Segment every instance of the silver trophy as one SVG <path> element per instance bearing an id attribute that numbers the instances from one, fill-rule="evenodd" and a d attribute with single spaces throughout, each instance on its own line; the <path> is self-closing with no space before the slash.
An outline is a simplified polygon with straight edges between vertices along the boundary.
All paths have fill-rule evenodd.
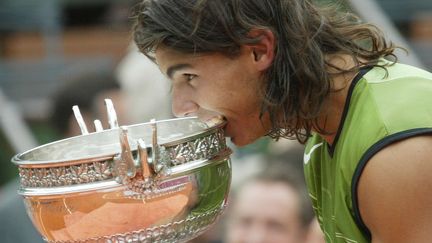
<path id="1" fill-rule="evenodd" d="M 19 192 L 23 197 L 28 214 L 36 228 L 47 242 L 65 243 L 80 242 L 170 242 L 184 242 L 196 237 L 216 221 L 225 208 L 231 180 L 230 150 L 226 145 L 223 131 L 224 121 L 217 122 L 210 125 L 195 118 L 185 118 L 157 121 L 127 126 L 118 126 L 116 113 L 110 100 L 106 100 L 110 129 L 103 130 L 100 120 L 94 122 L 96 132 L 90 134 L 77 107 L 73 107 L 74 112 L 81 129 L 82 135 L 44 145 L 15 156 L 12 160 L 19 168 L 21 187 Z"/>

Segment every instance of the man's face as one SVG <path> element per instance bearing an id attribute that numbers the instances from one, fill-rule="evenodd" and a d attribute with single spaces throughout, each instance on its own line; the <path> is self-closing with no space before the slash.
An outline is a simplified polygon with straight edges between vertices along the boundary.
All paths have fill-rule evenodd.
<path id="1" fill-rule="evenodd" d="M 218 53 L 196 55 L 180 53 L 165 47 L 159 47 L 156 52 L 156 60 L 162 72 L 172 80 L 172 108 L 175 115 L 180 117 L 194 115 L 205 121 L 216 116 L 223 116 L 227 121 L 225 132 L 226 136 L 230 137 L 233 143 L 239 146 L 251 143 L 268 132 L 270 127 L 269 116 L 265 114 L 261 122 L 259 117 L 261 104 L 260 91 L 264 86 L 262 76 L 262 72 L 258 70 L 254 64 L 254 56 L 249 49 L 243 48 L 241 54 L 235 58 L 230 58 Z"/>
<path id="2" fill-rule="evenodd" d="M 252 182 L 244 187 L 236 197 L 228 212 L 227 239 L 227 243 L 295 243 L 304 242 L 305 238 L 305 232 L 301 226 L 300 217 L 300 203 L 298 193 L 286 184 L 271 182 Z"/>

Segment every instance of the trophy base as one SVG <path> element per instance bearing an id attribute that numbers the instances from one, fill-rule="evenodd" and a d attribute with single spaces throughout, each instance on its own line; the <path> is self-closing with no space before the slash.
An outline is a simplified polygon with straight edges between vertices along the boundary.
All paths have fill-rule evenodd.
<path id="1" fill-rule="evenodd" d="M 195 238 L 201 234 L 214 224 L 220 215 L 222 215 L 226 207 L 225 203 L 221 206 L 205 213 L 194 216 L 191 216 L 183 220 L 177 221 L 167 224 L 142 230 L 113 235 L 87 239 L 86 240 L 72 241 L 45 241 L 49 243 L 179 243 L 186 242 Z"/>

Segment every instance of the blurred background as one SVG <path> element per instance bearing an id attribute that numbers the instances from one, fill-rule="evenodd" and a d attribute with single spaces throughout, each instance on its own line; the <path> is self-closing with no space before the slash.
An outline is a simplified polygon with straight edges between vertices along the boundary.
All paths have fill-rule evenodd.
<path id="1" fill-rule="evenodd" d="M 128 46 L 131 41 L 129 11 L 135 1 L 95 0 L 90 1 L 70 0 L 53 0 L 41 1 L 19 0 L 1 0 L 0 5 L 0 146 L 0 184 L 4 184 L 14 178 L 18 174 L 9 161 L 12 155 L 36 145 L 52 141 L 63 135 L 52 128 L 50 120 L 54 107 L 54 98 L 66 83 L 92 73 L 111 74 L 127 51 Z"/>
<path id="2" fill-rule="evenodd" d="M 118 111 L 121 124 L 129 124 L 147 121 L 151 118 L 167 118 L 171 117 L 168 83 L 158 72 L 157 68 L 135 49 L 132 43 L 131 30 L 132 21 L 131 16 L 132 8 L 140 1 L 134 0 L 46 0 L 42 1 L 20 0 L 0 0 L 0 212 L 17 188 L 17 169 L 9 160 L 15 154 L 48 142 L 79 134 L 79 130 L 71 119 L 72 105 L 79 104 L 86 119 L 103 119 L 106 115 L 103 109 L 103 98 L 112 98 Z M 381 27 L 389 39 L 409 50 L 408 56 L 402 51 L 399 56 L 401 62 L 418 66 L 430 71 L 432 70 L 432 0 L 339 0 L 340 7 L 356 13 L 367 22 L 371 22 Z M 293 150 L 297 151 L 297 157 L 289 160 L 299 167 L 298 173 L 301 173 L 301 146 L 291 141 L 272 142 L 267 139 L 263 139 L 234 153 L 234 185 L 248 175 L 260 170 L 263 165 L 277 157 Z M 9 242 L 26 242 L 14 239 Z M 335 2 L 331 0 L 322 0 L 319 2 Z"/>

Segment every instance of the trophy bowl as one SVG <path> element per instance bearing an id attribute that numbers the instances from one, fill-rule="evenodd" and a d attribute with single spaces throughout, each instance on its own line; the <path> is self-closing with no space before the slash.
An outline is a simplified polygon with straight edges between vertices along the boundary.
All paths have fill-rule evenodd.
<path id="1" fill-rule="evenodd" d="M 223 131 L 224 121 L 211 125 L 202 122 L 195 118 L 179 118 L 119 127 L 115 125 L 110 129 L 89 133 L 85 130 L 82 135 L 58 141 L 38 147 L 15 156 L 11 161 L 18 166 L 21 186 L 18 192 L 23 196 L 27 212 L 34 225 L 46 242 L 184 242 L 196 237 L 214 223 L 225 208 L 231 180 L 230 150 L 226 145 Z"/>

